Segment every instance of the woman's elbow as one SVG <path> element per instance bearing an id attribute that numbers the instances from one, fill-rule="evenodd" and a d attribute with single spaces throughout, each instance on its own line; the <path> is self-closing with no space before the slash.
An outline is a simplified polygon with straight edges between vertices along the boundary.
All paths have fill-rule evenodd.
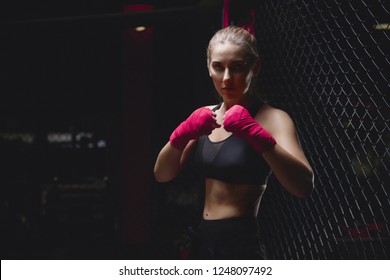
<path id="1" fill-rule="evenodd" d="M 156 181 L 159 183 L 166 183 L 172 180 L 172 179 L 165 176 L 158 175 L 154 174 L 156 175 L 154 176 Z"/>
<path id="2" fill-rule="evenodd" d="M 295 193 L 295 196 L 299 198 L 304 199 L 310 196 L 314 189 L 314 175 L 312 171 L 310 171 L 310 175 L 309 173 L 304 180 L 300 183 L 299 191 Z"/>
<path id="3" fill-rule="evenodd" d="M 171 174 L 167 172 L 164 172 L 160 170 L 157 168 L 155 168 L 154 171 L 154 176 L 155 180 L 159 183 L 164 183 L 168 182 L 172 180 L 176 177 L 174 174 Z"/>
<path id="4" fill-rule="evenodd" d="M 155 180 L 159 183 L 164 183 L 168 181 L 167 177 L 163 174 L 159 172 L 155 169 L 154 172 L 154 176 Z"/>

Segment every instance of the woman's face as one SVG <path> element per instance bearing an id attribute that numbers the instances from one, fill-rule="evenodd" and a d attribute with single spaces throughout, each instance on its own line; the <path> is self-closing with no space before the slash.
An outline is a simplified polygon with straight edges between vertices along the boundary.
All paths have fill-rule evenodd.
<path id="1" fill-rule="evenodd" d="M 215 88 L 224 100 L 229 99 L 241 99 L 244 94 L 246 93 L 249 88 L 253 75 L 257 73 L 258 69 L 258 61 L 255 65 L 251 65 L 247 62 L 245 50 L 241 47 L 228 42 L 215 44 L 211 50 L 209 66 L 209 73 L 213 81 Z"/>

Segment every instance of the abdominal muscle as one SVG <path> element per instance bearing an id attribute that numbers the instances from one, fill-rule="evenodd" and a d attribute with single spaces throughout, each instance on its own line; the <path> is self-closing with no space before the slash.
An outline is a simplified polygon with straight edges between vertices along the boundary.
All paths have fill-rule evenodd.
<path id="1" fill-rule="evenodd" d="M 234 184 L 214 179 L 207 178 L 205 186 L 205 202 L 203 214 L 203 218 L 207 220 L 223 219 L 237 217 L 241 217 L 256 216 L 258 212 L 261 199 L 266 187 L 265 185 L 255 186 L 257 185 L 238 184 Z"/>

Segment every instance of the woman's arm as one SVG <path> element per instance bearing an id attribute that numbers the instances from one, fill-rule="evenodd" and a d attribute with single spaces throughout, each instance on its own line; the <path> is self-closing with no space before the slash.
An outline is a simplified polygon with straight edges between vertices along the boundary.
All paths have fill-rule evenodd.
<path id="1" fill-rule="evenodd" d="M 280 110 L 270 107 L 267 111 L 266 118 L 264 122 L 264 126 L 274 138 L 277 144 L 263 154 L 264 159 L 266 160 L 278 180 L 285 189 L 296 197 L 303 198 L 310 194 L 314 187 L 314 178 L 313 171 L 300 145 L 295 126 L 288 114 Z"/>
<path id="2" fill-rule="evenodd" d="M 195 145 L 196 141 L 190 141 L 187 145 L 183 151 L 173 147 L 169 142 L 163 147 L 158 156 L 154 168 L 154 173 L 155 177 L 158 182 L 167 182 L 173 179 L 178 175 L 180 171 L 187 161 L 191 154 Z"/>
<path id="3" fill-rule="evenodd" d="M 166 182 L 175 178 L 178 174 L 187 160 L 194 147 L 195 140 L 204 135 L 209 135 L 216 127 L 220 127 L 221 125 L 217 123 L 215 113 L 208 107 L 201 107 L 193 112 L 192 114 L 175 129 L 171 135 L 169 141 L 162 149 L 159 154 L 155 164 L 154 171 L 155 177 L 158 182 Z"/>

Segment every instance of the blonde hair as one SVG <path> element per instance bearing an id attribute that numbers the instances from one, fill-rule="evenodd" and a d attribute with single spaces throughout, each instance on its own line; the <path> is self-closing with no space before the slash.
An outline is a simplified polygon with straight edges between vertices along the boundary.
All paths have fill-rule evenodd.
<path id="1" fill-rule="evenodd" d="M 210 67 L 212 49 L 216 44 L 220 43 L 224 44 L 228 42 L 235 45 L 242 47 L 246 53 L 246 60 L 250 67 L 254 67 L 255 63 L 260 62 L 260 57 L 257 48 L 257 43 L 255 37 L 246 30 L 240 27 L 234 26 L 228 26 L 228 27 L 221 29 L 214 34 L 209 43 L 207 50 L 207 67 Z M 247 92 L 249 96 L 254 97 L 261 100 L 263 99 L 260 93 L 257 89 L 256 84 L 254 81 L 256 75 L 254 75 L 251 82 L 250 86 Z"/>
<path id="2" fill-rule="evenodd" d="M 243 47 L 246 53 L 247 62 L 253 66 L 259 58 L 259 55 L 257 49 L 257 45 L 255 37 L 246 30 L 240 27 L 234 26 L 228 26 L 228 27 L 221 29 L 214 34 L 209 43 L 207 50 L 207 64 L 209 67 L 211 57 L 211 53 L 213 48 L 216 44 L 220 43 L 224 44 L 224 43 L 228 42 L 235 45 Z"/>

